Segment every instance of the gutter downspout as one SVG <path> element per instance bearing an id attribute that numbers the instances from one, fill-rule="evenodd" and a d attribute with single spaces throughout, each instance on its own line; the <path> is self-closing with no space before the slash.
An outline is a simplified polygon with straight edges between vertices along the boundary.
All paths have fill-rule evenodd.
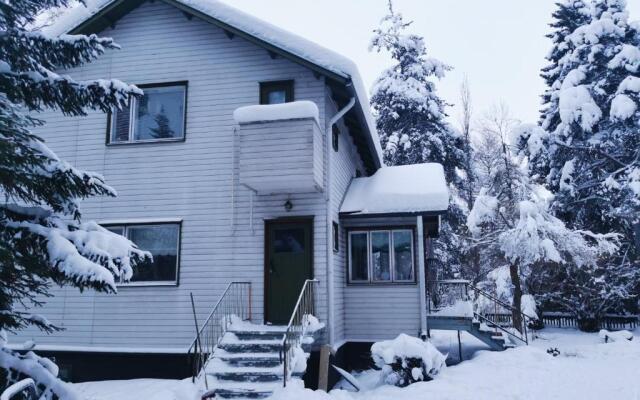
<path id="1" fill-rule="evenodd" d="M 326 211 L 326 228 L 327 266 L 327 288 L 328 292 L 327 301 L 327 307 L 329 327 L 329 342 L 332 346 L 335 340 L 335 333 L 334 302 L 335 297 L 334 278 L 333 228 L 333 205 L 331 195 L 331 182 L 332 160 L 332 131 L 333 127 L 346 113 L 352 109 L 356 102 L 356 98 L 352 96 L 347 105 L 337 112 L 330 120 L 326 128 L 325 136 L 326 144 L 326 180 L 325 189 Z"/>
<path id="2" fill-rule="evenodd" d="M 420 316 L 420 337 L 424 340 L 426 340 L 428 331 L 428 322 L 426 298 L 426 277 L 424 245 L 425 239 L 422 215 L 418 215 L 416 220 L 418 240 L 418 267 L 419 296 Z"/>

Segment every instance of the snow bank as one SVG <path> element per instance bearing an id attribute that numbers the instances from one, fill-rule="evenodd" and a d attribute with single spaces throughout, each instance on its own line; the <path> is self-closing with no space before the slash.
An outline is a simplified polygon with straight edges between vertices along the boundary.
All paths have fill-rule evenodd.
<path id="1" fill-rule="evenodd" d="M 442 165 L 435 163 L 425 163 L 412 165 L 385 167 L 380 168 L 373 176 L 354 179 L 349 187 L 340 211 L 346 214 L 374 214 L 416 212 L 433 212 L 446 211 L 449 203 L 449 194 Z"/>
<path id="2" fill-rule="evenodd" d="M 605 343 L 614 342 L 620 342 L 629 341 L 633 340 L 633 334 L 626 330 L 612 332 L 604 329 L 599 331 L 599 336 Z"/>
<path id="3" fill-rule="evenodd" d="M 308 101 L 298 101 L 288 103 L 264 105 L 256 105 L 241 107 L 235 110 L 233 114 L 235 121 L 239 124 L 244 124 L 258 122 L 265 122 L 283 120 L 313 118 L 319 125 L 319 111 L 317 106 L 314 102 Z"/>

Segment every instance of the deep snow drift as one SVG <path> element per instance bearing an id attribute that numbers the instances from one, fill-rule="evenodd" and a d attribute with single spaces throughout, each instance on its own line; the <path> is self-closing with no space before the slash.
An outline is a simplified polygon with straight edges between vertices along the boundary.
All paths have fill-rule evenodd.
<path id="1" fill-rule="evenodd" d="M 503 400 L 526 399 L 579 399 L 584 400 L 617 399 L 636 399 L 640 392 L 640 332 L 636 329 L 634 341 L 624 341 L 605 344 L 597 333 L 588 334 L 569 329 L 545 329 L 529 347 L 520 347 L 502 352 L 478 351 L 472 359 L 445 369 L 433 381 L 415 384 L 403 389 L 390 386 L 379 386 L 379 375 L 372 371 L 357 375 L 365 391 L 357 393 L 339 389 L 326 393 L 291 386 L 274 394 L 273 400 L 407 400 L 436 399 L 475 400 L 480 399 Z M 180 381 L 143 379 L 128 381 L 94 382 L 73 385 L 90 400 L 133 400 L 143 399 L 166 400 L 198 400 L 197 393 L 189 380 Z M 439 344 L 447 332 L 435 331 L 434 343 Z M 560 353 L 556 358 L 546 352 L 550 348 L 557 348 Z"/>

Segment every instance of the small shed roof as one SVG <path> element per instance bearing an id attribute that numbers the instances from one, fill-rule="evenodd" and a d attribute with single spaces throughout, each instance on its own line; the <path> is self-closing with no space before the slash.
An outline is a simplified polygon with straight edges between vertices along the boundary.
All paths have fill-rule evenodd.
<path id="1" fill-rule="evenodd" d="M 356 215 L 391 215 L 414 214 L 442 214 L 448 209 L 449 199 L 449 193 L 442 165 L 435 163 L 424 163 L 411 165 L 387 167 L 380 168 L 370 177 L 355 178 L 350 185 L 340 210 L 341 216 Z"/>

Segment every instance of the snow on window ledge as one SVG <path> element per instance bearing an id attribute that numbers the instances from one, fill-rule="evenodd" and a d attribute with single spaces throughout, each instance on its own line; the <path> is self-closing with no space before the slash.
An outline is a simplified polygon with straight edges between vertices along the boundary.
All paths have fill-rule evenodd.
<path id="1" fill-rule="evenodd" d="M 263 105 L 256 105 L 241 107 L 235 110 L 233 114 L 235 121 L 239 124 L 246 124 L 260 122 L 267 122 L 298 119 L 314 119 L 319 126 L 319 111 L 317 106 L 314 102 L 308 101 L 296 101 L 287 103 Z"/>

